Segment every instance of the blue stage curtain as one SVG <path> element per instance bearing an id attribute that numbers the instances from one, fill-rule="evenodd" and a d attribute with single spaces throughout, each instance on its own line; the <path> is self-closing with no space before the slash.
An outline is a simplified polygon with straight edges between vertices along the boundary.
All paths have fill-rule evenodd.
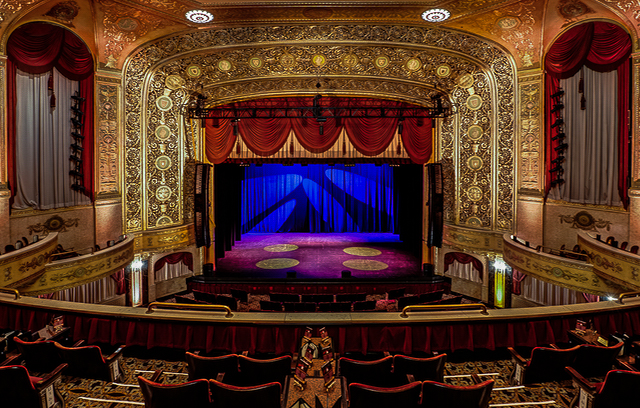
<path id="1" fill-rule="evenodd" d="M 395 232 L 394 212 L 396 203 L 393 185 L 393 169 L 387 165 L 357 164 L 353 166 L 318 164 L 284 166 L 280 164 L 264 164 L 260 166 L 252 165 L 245 168 L 245 176 L 242 186 L 242 233 L 257 232 Z"/>

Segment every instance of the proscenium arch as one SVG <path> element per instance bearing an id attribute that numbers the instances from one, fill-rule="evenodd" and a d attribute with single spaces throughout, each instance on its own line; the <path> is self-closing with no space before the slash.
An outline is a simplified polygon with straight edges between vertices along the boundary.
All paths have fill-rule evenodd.
<path id="1" fill-rule="evenodd" d="M 435 28 L 382 25 L 320 25 L 310 26 L 284 25 L 268 27 L 244 27 L 195 31 L 164 38 L 141 48 L 128 59 L 124 66 L 125 112 L 124 211 L 127 231 L 131 232 L 180 225 L 189 219 L 185 203 L 185 133 L 186 125 L 181 109 L 194 89 L 201 84 L 206 95 L 217 104 L 268 97 L 316 94 L 318 80 L 326 82 L 332 95 L 373 97 L 419 103 L 436 91 L 448 94 L 456 114 L 441 123 L 437 158 L 445 164 L 445 173 L 456 194 L 447 198 L 452 209 L 447 216 L 447 222 L 485 229 L 511 231 L 513 226 L 515 189 L 514 156 L 515 90 L 516 80 L 515 65 L 510 55 L 497 45 L 469 34 Z M 159 126 L 169 130 L 169 136 L 161 140 L 158 136 Z M 321 65 L 314 65 L 312 61 L 319 54 L 325 59 Z M 357 64 L 346 63 L 346 55 L 356 58 Z M 472 126 L 482 131 L 469 134 Z"/>

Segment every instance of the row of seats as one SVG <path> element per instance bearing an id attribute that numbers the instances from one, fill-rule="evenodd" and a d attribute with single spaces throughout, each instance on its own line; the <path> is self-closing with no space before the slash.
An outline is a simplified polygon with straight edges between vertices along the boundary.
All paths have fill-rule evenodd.
<path id="1" fill-rule="evenodd" d="M 30 241 L 25 237 L 23 237 L 20 239 L 13 245 L 10 244 L 5 246 L 4 250 L 4 254 L 6 254 L 30 245 L 30 244 L 35 243 L 39 241 L 39 237 L 40 236 L 36 235 L 32 237 L 32 242 L 28 242 Z"/>
<path id="2" fill-rule="evenodd" d="M 637 254 L 638 254 L 639 247 L 638 245 L 634 245 L 627 249 L 630 243 L 626 242 L 626 241 L 619 245 L 619 242 L 612 236 L 610 236 L 604 241 L 609 245 L 622 250 L 627 250 L 632 253 Z M 597 239 L 601 241 L 601 236 L 597 235 Z"/>
<path id="3" fill-rule="evenodd" d="M 322 302 L 318 303 L 312 302 L 288 302 L 266 301 L 262 301 L 260 301 L 260 309 L 266 311 L 304 312 L 337 312 L 366 311 L 371 311 L 376 309 L 376 300 L 349 302 Z"/>

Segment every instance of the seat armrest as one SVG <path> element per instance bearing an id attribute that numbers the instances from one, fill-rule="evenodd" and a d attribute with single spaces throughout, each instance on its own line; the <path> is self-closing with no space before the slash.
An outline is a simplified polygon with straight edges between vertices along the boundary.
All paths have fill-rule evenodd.
<path id="1" fill-rule="evenodd" d="M 58 379 L 59 379 L 61 375 L 63 370 L 67 368 L 68 364 L 64 363 L 57 366 L 53 371 L 49 373 L 39 381 L 34 384 L 37 390 L 41 390 L 46 388 Z"/>
<path id="2" fill-rule="evenodd" d="M 0 365 L 1 366 L 16 365 L 20 365 L 21 355 L 22 354 L 19 354 L 9 357 L 3 361 Z"/>
<path id="3" fill-rule="evenodd" d="M 406 374 L 407 379 L 409 384 L 413 382 L 415 382 L 415 376 L 412 374 Z"/>
<path id="4" fill-rule="evenodd" d="M 79 340 L 75 343 L 74 343 L 72 347 L 79 347 L 84 345 L 85 344 L 85 340 L 84 339 L 80 339 L 82 340 Z"/>
<path id="5" fill-rule="evenodd" d="M 386 351 L 383 352 L 384 357 L 387 357 L 391 355 L 390 352 Z"/>
<path id="6" fill-rule="evenodd" d="M 510 347 L 508 347 L 508 349 L 512 356 L 512 360 L 516 363 L 521 365 L 526 366 L 527 363 L 527 359 L 526 359 L 519 354 L 514 348 Z"/>
<path id="7" fill-rule="evenodd" d="M 125 345 L 122 345 L 117 349 L 110 355 L 104 358 L 107 363 L 109 363 L 115 359 L 120 357 L 124 348 L 125 348 Z"/>
<path id="8" fill-rule="evenodd" d="M 223 382 L 225 374 L 224 372 L 219 372 L 221 373 L 217 373 L 216 380 L 219 382 Z"/>
<path id="9" fill-rule="evenodd" d="M 551 343 L 550 345 L 549 343 L 549 347 L 553 349 L 560 349 L 555 343 Z"/>
<path id="10" fill-rule="evenodd" d="M 163 373 L 163 371 L 161 370 L 156 370 L 152 376 L 150 380 L 150 381 L 154 382 L 159 383 L 159 380 Z"/>
<path id="11" fill-rule="evenodd" d="M 477 373 L 472 373 L 471 376 L 474 383 L 475 384 L 479 384 L 483 382 L 482 380 Z"/>
<path id="12" fill-rule="evenodd" d="M 565 367 L 565 370 L 570 374 L 575 385 L 588 391 L 592 392 L 596 390 L 596 386 L 590 382 L 574 369 L 571 367 Z"/>

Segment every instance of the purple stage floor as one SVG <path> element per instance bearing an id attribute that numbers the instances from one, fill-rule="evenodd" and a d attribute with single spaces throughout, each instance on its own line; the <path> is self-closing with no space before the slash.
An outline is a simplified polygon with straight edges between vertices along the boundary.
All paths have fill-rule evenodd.
<path id="1" fill-rule="evenodd" d="M 225 253 L 225 257 L 217 261 L 216 276 L 224 278 L 233 278 L 276 279 L 287 278 L 287 271 L 295 271 L 297 279 L 339 279 L 343 270 L 349 270 L 353 278 L 384 279 L 411 278 L 420 276 L 421 268 L 420 260 L 403 248 L 403 244 L 396 235 L 388 233 L 251 233 L 242 235 L 242 240 L 237 242 L 232 250 Z"/>

